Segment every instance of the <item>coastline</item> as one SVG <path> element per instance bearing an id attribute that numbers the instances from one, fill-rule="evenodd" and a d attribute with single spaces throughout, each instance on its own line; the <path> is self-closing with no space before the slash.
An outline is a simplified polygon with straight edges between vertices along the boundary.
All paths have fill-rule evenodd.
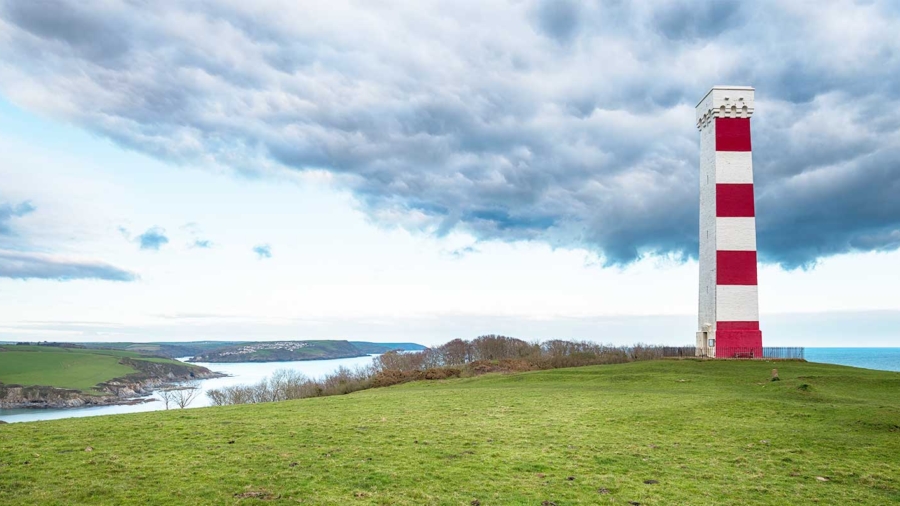
<path id="1" fill-rule="evenodd" d="M 97 394 L 79 390 L 37 385 L 0 384 L 0 409 L 72 409 L 93 407 L 140 404 L 157 401 L 150 397 L 155 390 L 164 385 L 176 384 L 185 381 L 210 379 L 224 377 L 229 375 L 205 369 L 205 371 L 179 375 L 172 374 L 170 370 L 168 374 L 139 379 L 134 375 L 113 379 L 97 385 L 100 390 Z"/>

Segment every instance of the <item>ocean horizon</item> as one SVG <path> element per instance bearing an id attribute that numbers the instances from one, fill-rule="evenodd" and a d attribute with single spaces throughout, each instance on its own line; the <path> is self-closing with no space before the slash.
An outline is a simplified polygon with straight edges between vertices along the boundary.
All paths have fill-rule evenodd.
<path id="1" fill-rule="evenodd" d="M 900 372 L 900 347 L 890 348 L 861 348 L 839 347 L 805 347 L 805 359 L 810 362 L 814 362 L 848 366 L 870 369 Z"/>

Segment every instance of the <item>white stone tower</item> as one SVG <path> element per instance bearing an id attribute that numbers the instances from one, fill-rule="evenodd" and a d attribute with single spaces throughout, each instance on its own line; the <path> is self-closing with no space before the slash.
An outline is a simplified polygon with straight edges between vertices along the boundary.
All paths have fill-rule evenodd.
<path id="1" fill-rule="evenodd" d="M 762 339 L 759 327 L 755 208 L 754 201 L 750 119 L 754 111 L 754 88 L 741 86 L 714 86 L 696 107 L 697 126 L 701 133 L 700 188 L 700 253 L 699 329 L 697 335 L 698 355 L 714 357 L 760 357 L 762 353 Z"/>

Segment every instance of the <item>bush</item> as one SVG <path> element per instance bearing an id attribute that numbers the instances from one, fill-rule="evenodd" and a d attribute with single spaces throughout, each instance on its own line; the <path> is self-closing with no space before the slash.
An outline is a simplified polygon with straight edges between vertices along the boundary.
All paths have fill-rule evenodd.
<path id="1" fill-rule="evenodd" d="M 428 369 L 421 374 L 419 379 L 432 380 L 442 380 L 452 378 L 460 378 L 462 371 L 460 368 L 450 367 L 446 367 L 442 368 L 432 368 Z"/>
<path id="2" fill-rule="evenodd" d="M 372 387 L 374 388 L 390 386 L 416 380 L 419 375 L 412 371 L 406 372 L 398 370 L 384 370 L 375 374 L 372 381 Z"/>

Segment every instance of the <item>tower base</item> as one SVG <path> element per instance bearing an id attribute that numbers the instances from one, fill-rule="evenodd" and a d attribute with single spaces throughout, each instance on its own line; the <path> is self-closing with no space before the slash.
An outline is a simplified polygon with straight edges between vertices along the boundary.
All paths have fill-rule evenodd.
<path id="1" fill-rule="evenodd" d="M 762 343 L 762 334 L 760 330 L 742 329 L 721 329 L 716 332 L 715 358 L 760 358 L 763 356 Z"/>

